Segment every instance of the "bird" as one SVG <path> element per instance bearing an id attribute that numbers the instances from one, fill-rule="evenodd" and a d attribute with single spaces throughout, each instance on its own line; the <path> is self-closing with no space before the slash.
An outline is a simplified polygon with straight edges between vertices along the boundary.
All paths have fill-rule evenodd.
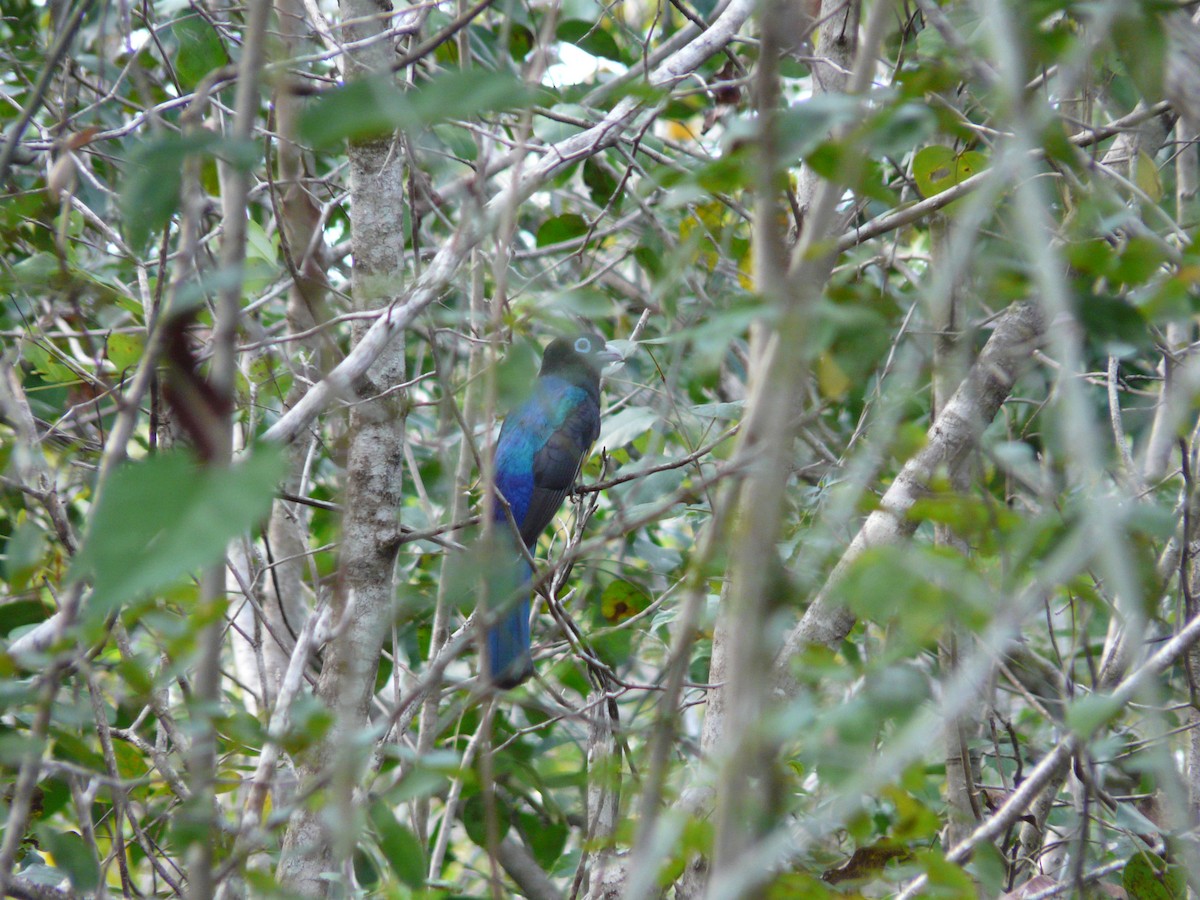
<path id="1" fill-rule="evenodd" d="M 494 450 L 494 482 L 497 495 L 493 504 L 493 534 L 510 536 L 515 557 L 513 571 L 489 580 L 489 587 L 508 585 L 522 590 L 525 596 L 486 629 L 487 673 L 492 684 L 503 690 L 518 686 L 532 675 L 530 616 L 532 571 L 526 555 L 517 544 L 513 524 L 524 547 L 531 553 L 577 479 L 582 463 L 600 431 L 600 373 L 604 366 L 622 358 L 600 335 L 591 332 L 553 339 L 544 350 L 539 374 L 527 399 L 506 416 Z M 515 590 L 495 590 L 488 593 L 488 604 L 494 608 L 510 600 Z"/>

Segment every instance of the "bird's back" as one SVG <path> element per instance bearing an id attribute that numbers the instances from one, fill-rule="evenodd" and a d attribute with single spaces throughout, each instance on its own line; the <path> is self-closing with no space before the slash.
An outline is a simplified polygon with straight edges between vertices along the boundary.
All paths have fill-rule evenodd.
<path id="1" fill-rule="evenodd" d="M 526 545 L 532 547 L 553 518 L 575 479 L 584 456 L 599 433 L 599 399 L 583 387 L 560 378 L 544 375 L 538 379 L 529 399 L 506 417 L 496 449 L 495 459 L 496 487 L 507 501 Z M 507 514 L 501 504 L 496 504 L 495 521 L 507 523 Z"/>

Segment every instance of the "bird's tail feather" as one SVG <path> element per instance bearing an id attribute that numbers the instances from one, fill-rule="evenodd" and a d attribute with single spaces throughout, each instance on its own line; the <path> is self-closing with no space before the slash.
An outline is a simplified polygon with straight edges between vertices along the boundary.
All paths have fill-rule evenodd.
<path id="1" fill-rule="evenodd" d="M 529 618 L 531 601 L 527 598 L 521 600 L 500 622 L 488 629 L 487 637 L 488 660 L 492 684 L 503 689 L 515 687 L 527 679 L 533 672 Z"/>
<path id="2" fill-rule="evenodd" d="M 486 636 L 489 676 L 495 686 L 502 689 L 512 688 L 523 682 L 533 674 L 533 664 L 531 652 L 530 615 L 531 600 L 528 595 L 520 600 L 495 624 L 488 628 Z M 522 580 L 527 588 L 532 574 L 526 561 L 522 560 L 520 564 Z M 493 599 L 497 604 L 511 598 L 513 592 L 509 590 Z"/>

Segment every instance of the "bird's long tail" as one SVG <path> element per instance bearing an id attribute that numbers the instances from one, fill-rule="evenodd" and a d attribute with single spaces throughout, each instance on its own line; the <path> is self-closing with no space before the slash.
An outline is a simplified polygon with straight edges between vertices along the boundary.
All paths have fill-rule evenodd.
<path id="1" fill-rule="evenodd" d="M 493 684 L 502 689 L 515 687 L 530 677 L 534 671 L 531 650 L 529 583 L 533 573 L 525 559 L 519 561 L 520 577 L 511 581 L 513 585 L 523 584 L 526 595 L 510 608 L 496 624 L 488 628 L 486 636 L 489 674 Z M 499 605 L 510 600 L 514 592 L 510 589 L 499 592 L 492 602 Z"/>

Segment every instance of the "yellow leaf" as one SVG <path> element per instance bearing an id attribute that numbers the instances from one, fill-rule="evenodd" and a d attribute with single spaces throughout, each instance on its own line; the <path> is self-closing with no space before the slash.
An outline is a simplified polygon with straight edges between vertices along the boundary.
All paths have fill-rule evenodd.
<path id="1" fill-rule="evenodd" d="M 1158 169 L 1154 161 L 1143 149 L 1136 156 L 1133 167 L 1133 179 L 1138 188 L 1156 203 L 1163 198 L 1163 186 Z"/>
<path id="2" fill-rule="evenodd" d="M 828 399 L 839 400 L 845 397 L 851 385 L 851 380 L 829 352 L 824 352 L 817 359 L 816 371 L 818 387 L 822 395 Z"/>
<path id="3" fill-rule="evenodd" d="M 753 252 L 752 248 L 748 248 L 739 261 L 739 272 L 738 277 L 739 283 L 744 290 L 749 291 L 753 291 L 755 286 L 754 273 L 754 265 Z"/>
<path id="4" fill-rule="evenodd" d="M 665 132 L 664 137 L 671 140 L 684 142 L 694 140 L 696 135 L 696 129 L 687 123 L 675 120 L 669 120 L 665 122 Z"/>
<path id="5" fill-rule="evenodd" d="M 710 230 L 691 218 L 685 218 L 680 225 L 680 237 L 685 242 L 695 240 L 695 259 L 707 267 L 710 271 L 714 269 L 719 261 L 710 236 Z"/>
<path id="6" fill-rule="evenodd" d="M 1176 280 L 1184 284 L 1190 285 L 1194 285 L 1200 282 L 1200 265 L 1187 265 L 1181 267 L 1175 275 Z"/>

